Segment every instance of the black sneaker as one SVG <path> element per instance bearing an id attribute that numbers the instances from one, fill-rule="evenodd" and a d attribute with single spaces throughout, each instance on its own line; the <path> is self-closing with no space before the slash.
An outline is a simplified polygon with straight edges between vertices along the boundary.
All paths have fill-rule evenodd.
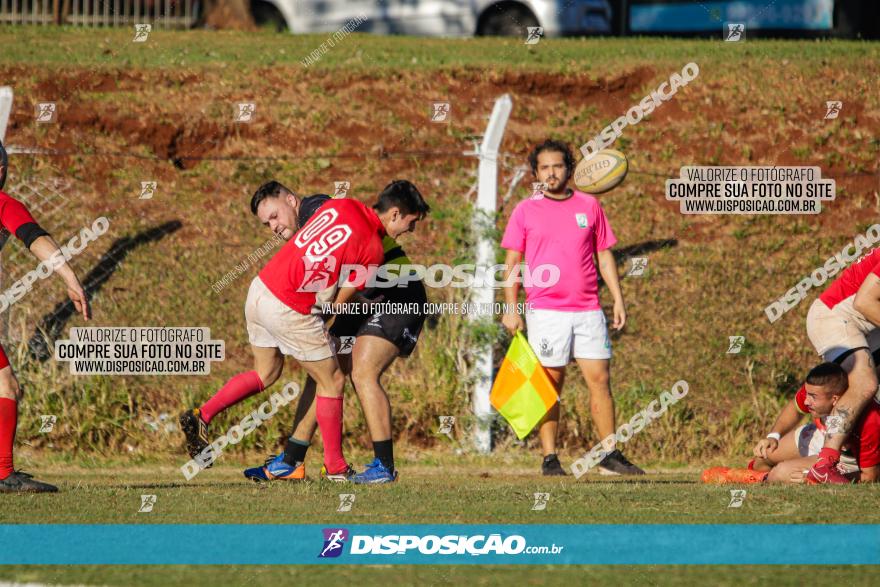
<path id="1" fill-rule="evenodd" d="M 0 493 L 6 493 L 25 492 L 34 493 L 57 492 L 58 488 L 52 485 L 34 480 L 31 475 L 20 471 L 15 471 L 4 479 L 0 480 Z"/>
<path id="2" fill-rule="evenodd" d="M 542 465 L 542 472 L 544 476 L 563 476 L 567 475 L 566 471 L 562 467 L 556 454 L 551 454 L 544 457 Z"/>
<path id="3" fill-rule="evenodd" d="M 645 471 L 632 464 L 619 450 L 616 449 L 609 454 L 599 463 L 598 467 L 601 474 L 610 475 L 644 475 Z"/>
<path id="4" fill-rule="evenodd" d="M 186 449 L 189 455 L 192 459 L 196 459 L 210 444 L 208 439 L 207 424 L 200 418 L 199 409 L 193 408 L 181 414 L 179 420 L 181 428 L 186 438 Z M 206 459 L 202 457 L 198 459 L 200 464 L 205 461 L 204 469 L 213 465 L 213 459 Z"/>

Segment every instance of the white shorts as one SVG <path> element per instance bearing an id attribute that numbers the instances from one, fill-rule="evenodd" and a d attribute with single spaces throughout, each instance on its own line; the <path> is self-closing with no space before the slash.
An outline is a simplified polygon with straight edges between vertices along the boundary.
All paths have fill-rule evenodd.
<path id="1" fill-rule="evenodd" d="M 825 432 L 819 429 L 814 422 L 810 422 L 797 429 L 795 436 L 798 451 L 801 457 L 816 456 L 823 447 L 825 438 Z"/>
<path id="2" fill-rule="evenodd" d="M 544 367 L 564 367 L 573 359 L 611 359 L 611 344 L 605 317 L 602 310 L 575 312 L 541 309 L 535 309 L 526 313 L 526 320 L 528 341 Z"/>
<path id="3" fill-rule="evenodd" d="M 819 355 L 826 361 L 833 361 L 847 351 L 860 348 L 875 350 L 880 346 L 880 331 L 853 307 L 854 295 L 837 304 L 833 309 L 829 309 L 819 298 L 815 300 L 808 311 L 806 323 L 808 337 Z"/>
<path id="4" fill-rule="evenodd" d="M 319 314 L 300 314 L 281 302 L 265 285 L 259 277 L 255 277 L 250 286 L 245 306 L 245 315 L 250 344 L 254 346 L 279 349 L 283 354 L 291 356 L 300 361 L 318 361 L 335 356 L 324 321 Z"/>
<path id="5" fill-rule="evenodd" d="M 825 439 L 825 432 L 819 429 L 813 421 L 797 429 L 795 435 L 795 440 L 797 444 L 797 448 L 801 457 L 817 456 L 823 447 Z M 860 470 L 856 460 L 851 454 L 845 452 L 841 454 L 838 469 L 842 474 L 848 474 L 856 472 Z"/>

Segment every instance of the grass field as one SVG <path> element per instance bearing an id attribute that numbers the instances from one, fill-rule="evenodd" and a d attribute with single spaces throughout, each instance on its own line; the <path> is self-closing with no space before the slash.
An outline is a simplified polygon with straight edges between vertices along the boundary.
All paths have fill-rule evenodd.
<path id="1" fill-rule="evenodd" d="M 880 217 L 880 94 L 880 44 L 863 42 L 721 41 L 653 39 L 544 39 L 536 46 L 494 39 L 431 40 L 353 35 L 307 69 L 300 62 L 327 37 L 214 32 L 152 33 L 147 43 L 131 43 L 132 31 L 0 28 L 0 81 L 17 92 L 6 142 L 47 153 L 12 154 L 10 186 L 61 179 L 62 206 L 45 224 L 62 241 L 101 214 L 111 218 L 111 232 L 72 261 L 81 276 L 96 269 L 117 244 L 125 250 L 93 291 L 95 325 L 203 325 L 226 344 L 226 359 L 204 377 L 73 377 L 64 365 L 31 357 L 28 350 L 63 295 L 57 283 L 45 282 L 10 311 L 7 350 L 27 393 L 20 416 L 18 466 L 60 485 L 63 493 L 49 496 L 0 496 L 0 523 L 616 523 L 853 523 L 880 523 L 880 488 L 749 487 L 743 508 L 729 508 L 729 488 L 699 485 L 699 470 L 713 464 L 741 464 L 815 358 L 804 331 L 804 317 L 814 294 L 776 323 L 769 325 L 762 309 Z M 412 359 L 395 363 L 386 380 L 392 399 L 402 478 L 395 486 L 345 489 L 358 495 L 352 512 L 336 513 L 340 488 L 317 483 L 260 487 L 244 482 L 240 471 L 276 449 L 290 416 L 277 417 L 191 483 L 183 482 L 181 436 L 158 422 L 210 396 L 229 376 L 251 366 L 241 310 L 254 265 L 219 294 L 211 286 L 270 237 L 245 207 L 256 185 L 276 177 L 304 194 L 329 191 L 336 180 L 351 180 L 354 196 L 367 201 L 391 179 L 406 176 L 423 189 L 433 212 L 420 231 L 402 241 L 414 262 L 427 264 L 467 260 L 474 240 L 470 228 L 475 158 L 463 155 L 483 131 L 495 97 L 509 92 L 515 104 L 504 140 L 499 190 L 511 196 L 498 210 L 502 228 L 515 202 L 529 194 L 530 176 L 509 185 L 533 144 L 552 134 L 578 147 L 691 60 L 700 64 L 700 77 L 617 141 L 632 165 L 625 183 L 600 199 L 617 235 L 621 275 L 633 255 L 650 257 L 646 275 L 621 281 L 630 314 L 626 331 L 614 339 L 613 382 L 619 421 L 626 420 L 680 378 L 690 382 L 689 396 L 628 443 L 626 453 L 652 473 L 639 481 L 549 480 L 537 476 L 537 441 L 516 442 L 501 424 L 492 457 L 470 454 L 469 344 L 476 334 L 460 317 L 442 316 L 427 328 Z M 878 583 L 875 568 L 745 567 L 473 567 L 266 567 L 0 567 L 0 580 L 107 585 L 202 585 L 280 582 L 388 584 L 543 585 L 619 584 L 800 585 L 815 580 L 864 586 Z M 664 181 L 691 165 L 816 165 L 837 181 L 838 198 L 817 217 L 684 216 L 663 195 Z M 565 466 L 595 443 L 585 386 L 572 370 L 563 400 L 562 453 Z M 369 459 L 364 421 L 348 390 L 345 446 L 359 464 Z M 34 266 L 16 243 L 4 248 L 4 283 Z M 56 125 L 34 124 L 34 104 L 52 99 L 59 105 Z M 234 103 L 256 102 L 258 119 L 248 126 L 230 122 Z M 450 100 L 453 121 L 441 126 L 428 121 L 431 100 Z M 256 398 L 217 419 L 215 429 L 225 430 L 265 398 Z M 456 415 L 455 441 L 436 434 L 438 415 Z M 823 121 L 825 100 L 845 102 L 839 120 Z M 429 291 L 431 301 L 457 301 L 462 293 L 446 289 Z M 546 511 L 531 511 L 533 492 L 552 494 Z M 59 415 L 52 434 L 38 433 L 41 414 Z M 137 199 L 143 180 L 159 182 L 153 200 Z M 742 354 L 726 354 L 730 335 L 747 337 Z M 137 513 L 143 493 L 158 496 L 153 513 Z M 57 336 L 84 323 L 75 318 L 58 325 Z M 499 356 L 508 341 L 499 335 L 495 345 Z M 161 226 L 163 238 L 141 238 Z"/>
<path id="2" fill-rule="evenodd" d="M 260 460 L 242 461 L 239 466 L 219 464 L 187 483 L 178 470 L 161 463 L 127 466 L 119 462 L 98 461 L 88 467 L 60 464 L 28 468 L 47 480 L 58 481 L 64 492 L 49 496 L 0 496 L 0 523 L 149 523 L 153 524 L 214 523 L 352 523 L 484 524 L 491 523 L 586 524 L 823 523 L 829 510 L 835 509 L 834 523 L 880 523 L 880 486 L 827 487 L 747 487 L 748 496 L 742 508 L 728 508 L 731 488 L 699 484 L 699 471 L 663 470 L 635 480 L 614 479 L 592 473 L 582 478 L 545 479 L 536 473 L 536 460 L 502 453 L 491 457 L 459 457 L 440 453 L 401 461 L 401 482 L 387 487 L 339 486 L 318 481 L 314 465 L 309 472 L 314 481 L 297 484 L 256 485 L 243 479 L 241 469 L 258 464 Z M 357 497 L 352 512 L 336 512 L 340 493 L 354 493 Z M 534 492 L 549 492 L 551 496 L 546 511 L 531 511 Z M 138 513 L 142 494 L 156 494 L 158 503 L 150 514 Z M 835 508 L 836 504 L 858 502 L 859 508 Z M 352 460 L 358 464 L 370 457 L 363 453 Z"/>
<path id="3" fill-rule="evenodd" d="M 577 483 L 572 479 L 544 479 L 534 474 L 534 461 L 502 454 L 491 458 L 460 457 L 445 455 L 406 459 L 401 463 L 402 477 L 398 485 L 378 487 L 352 487 L 313 481 L 296 484 L 255 485 L 242 479 L 241 470 L 247 463 L 218 465 L 186 484 L 176 469 L 164 464 L 125 466 L 116 461 L 98 461 L 87 467 L 59 463 L 40 466 L 41 477 L 59 483 L 62 493 L 42 496 L 0 496 L 0 523 L 191 524 L 416 524 L 461 523 L 592 524 L 823 523 L 834 510 L 834 523 L 880 523 L 880 487 L 813 488 L 805 487 L 750 487 L 742 508 L 728 508 L 731 488 L 699 485 L 696 471 L 662 471 L 634 481 L 614 480 L 592 474 Z M 265 580 L 292 581 L 307 575 L 310 585 L 353 580 L 365 585 L 385 585 L 389 579 L 406 584 L 441 585 L 458 581 L 476 585 L 507 585 L 516 580 L 524 585 L 609 584 L 694 585 L 760 585 L 770 582 L 796 586 L 820 572 L 823 581 L 836 580 L 855 585 L 876 584 L 877 568 L 745 567 L 667 567 L 650 565 L 620 567 L 396 567 L 282 567 L 152 566 L 0 567 L 0 579 L 65 584 L 124 585 L 243 585 Z M 357 495 L 351 512 L 336 512 L 341 491 Z M 531 511 L 534 492 L 550 492 L 550 500 L 545 511 Z M 158 496 L 152 513 L 137 513 L 143 493 Z M 842 502 L 859 506 L 839 508 Z"/>
<path id="4" fill-rule="evenodd" d="M 259 566 L 235 569 L 222 566 L 156 568 L 152 567 L 0 567 L 0 579 L 22 582 L 35 582 L 68 585 L 74 584 L 161 587 L 172 585 L 217 585 L 242 586 L 271 581 L 286 584 L 333 585 L 354 583 L 370 587 L 390 584 L 443 586 L 448 585 L 505 586 L 514 585 L 534 586 L 553 585 L 708 585 L 730 587 L 749 585 L 757 586 L 770 584 L 795 587 L 818 578 L 831 583 L 870 587 L 877 584 L 878 573 L 875 568 L 865 567 L 824 568 L 783 566 L 774 567 L 679 567 L 657 566 L 629 567 L 587 567 L 583 566 L 530 568 L 466 566 L 460 567 L 411 566 L 407 567 L 275 567 Z"/>

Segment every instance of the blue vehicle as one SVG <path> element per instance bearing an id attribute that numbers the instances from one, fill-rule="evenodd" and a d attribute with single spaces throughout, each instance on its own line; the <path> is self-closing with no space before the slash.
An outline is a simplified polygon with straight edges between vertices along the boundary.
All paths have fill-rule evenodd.
<path id="1" fill-rule="evenodd" d="M 713 36 L 727 30 L 727 23 L 743 24 L 747 37 L 761 36 L 816 37 L 826 36 L 877 38 L 880 34 L 880 2 L 874 0 L 641 0 L 618 0 L 613 3 L 616 29 L 622 33 L 639 35 L 658 34 Z"/>

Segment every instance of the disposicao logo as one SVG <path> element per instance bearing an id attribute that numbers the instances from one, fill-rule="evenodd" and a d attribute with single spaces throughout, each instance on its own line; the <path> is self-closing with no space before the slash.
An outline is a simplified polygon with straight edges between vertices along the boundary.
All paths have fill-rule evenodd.
<path id="1" fill-rule="evenodd" d="M 318 557 L 321 558 L 332 558 L 339 557 L 343 551 L 345 543 L 349 536 L 348 530 L 341 528 L 326 528 L 322 530 L 324 537 L 323 548 Z"/>

